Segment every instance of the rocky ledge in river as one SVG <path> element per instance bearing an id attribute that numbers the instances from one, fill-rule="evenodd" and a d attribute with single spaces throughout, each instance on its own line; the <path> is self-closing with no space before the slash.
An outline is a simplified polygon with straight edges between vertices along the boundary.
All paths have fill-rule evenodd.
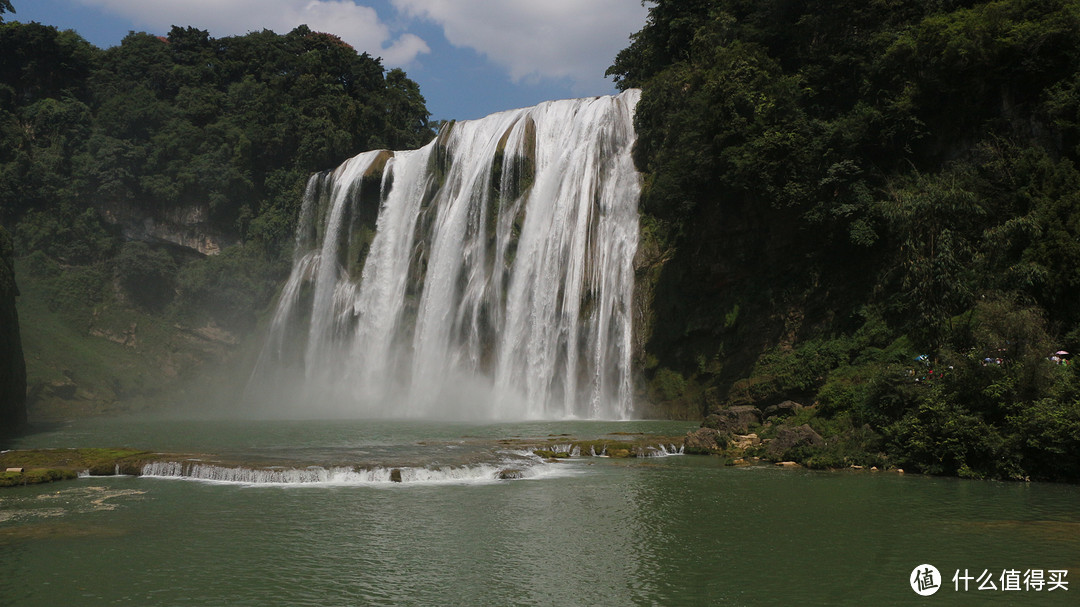
<path id="1" fill-rule="evenodd" d="M 751 405 L 717 407 L 711 410 L 700 427 L 687 433 L 684 439 L 685 453 L 720 455 L 736 466 L 765 461 L 784 467 L 802 466 L 824 469 L 858 469 L 879 466 L 883 469 L 892 469 L 884 455 L 869 447 L 865 437 L 871 433 L 868 427 L 843 429 L 829 425 L 828 419 L 824 423 L 826 437 L 817 430 L 823 425 L 814 423 L 819 419 L 816 405 L 806 406 L 790 400 L 763 407 Z"/>
<path id="2" fill-rule="evenodd" d="M 144 475 L 147 466 L 187 468 L 193 466 L 248 472 L 254 475 L 285 470 L 326 469 L 344 467 L 359 471 L 385 467 L 390 482 L 403 482 L 403 469 L 410 467 L 425 467 L 425 461 L 399 462 L 317 461 L 257 458 L 247 459 L 204 453 L 167 453 L 125 448 L 86 448 L 82 449 L 41 449 L 0 451 L 0 488 L 74 479 L 80 476 Z M 682 437 L 632 433 L 616 433 L 595 438 L 581 439 L 568 435 L 554 435 L 544 438 L 514 438 L 497 440 L 464 438 L 447 444 L 456 446 L 466 442 L 497 451 L 529 453 L 549 461 L 564 461 L 569 458 L 582 457 L 638 458 L 670 455 L 683 452 Z M 497 473 L 500 480 L 514 480 L 525 476 L 521 470 L 509 465 Z"/>

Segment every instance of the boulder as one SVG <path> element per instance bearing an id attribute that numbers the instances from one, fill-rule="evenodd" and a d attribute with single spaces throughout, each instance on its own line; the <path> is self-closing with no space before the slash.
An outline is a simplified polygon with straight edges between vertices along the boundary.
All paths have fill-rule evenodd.
<path id="1" fill-rule="evenodd" d="M 692 454 L 706 454 L 718 452 L 725 448 L 728 442 L 728 436 L 713 428 L 703 427 L 696 430 L 688 432 L 684 440 L 684 452 Z"/>
<path id="2" fill-rule="evenodd" d="M 743 435 L 736 435 L 732 442 L 732 446 L 738 449 L 746 449 L 761 444 L 761 440 L 759 439 L 758 435 L 754 433 Z"/>
<path id="3" fill-rule="evenodd" d="M 787 417 L 794 414 L 805 407 L 802 405 L 790 400 L 788 400 L 778 404 L 770 406 L 764 409 L 763 418 L 768 419 L 776 417 L 781 418 Z"/>
<path id="4" fill-rule="evenodd" d="M 703 427 L 714 429 L 723 433 L 738 434 L 746 434 L 752 425 L 758 424 L 762 421 L 760 409 L 750 405 L 743 405 L 717 410 L 707 416 L 703 423 Z"/>
<path id="5" fill-rule="evenodd" d="M 781 428 L 777 433 L 775 438 L 766 446 L 766 452 L 771 459 L 778 460 L 783 458 L 791 450 L 801 447 L 819 447 L 825 444 L 824 439 L 806 424 L 794 428 L 788 427 Z"/>
<path id="6" fill-rule="evenodd" d="M 46 395 L 66 400 L 75 399 L 78 388 L 76 384 L 70 380 L 57 380 L 49 383 L 44 390 Z"/>

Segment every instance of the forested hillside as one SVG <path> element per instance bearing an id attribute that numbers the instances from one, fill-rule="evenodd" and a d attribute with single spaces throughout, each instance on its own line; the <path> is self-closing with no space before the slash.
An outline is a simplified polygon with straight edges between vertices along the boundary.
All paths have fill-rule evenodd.
<path id="1" fill-rule="evenodd" d="M 879 465 L 939 474 L 994 478 L 1080 480 L 1080 382 L 1072 362 L 1080 340 L 1080 0 L 833 0 L 652 0 L 649 20 L 608 70 L 621 88 L 641 87 L 635 160 L 644 177 L 635 305 L 641 409 L 650 414 L 706 419 L 714 451 L 726 452 L 731 434 L 752 430 L 773 441 L 768 456 L 820 467 Z M 283 36 L 266 31 L 216 40 L 202 30 L 176 27 L 165 38 L 132 32 L 119 47 L 99 50 L 75 34 L 36 24 L 0 23 L 0 223 L 13 236 L 31 410 L 47 416 L 109 412 L 167 392 L 187 403 L 197 399 L 177 388 L 208 362 L 234 359 L 288 272 L 294 228 L 306 178 L 364 149 L 414 149 L 434 136 L 417 84 L 330 36 L 301 27 Z M 749 424 L 733 422 L 732 406 L 748 406 Z"/>
<path id="2" fill-rule="evenodd" d="M 118 47 L 99 50 L 74 33 L 34 23 L 0 23 L 0 223 L 13 235 L 30 384 L 30 405 L 49 415 L 106 411 L 119 400 L 153 395 L 207 361 L 218 361 L 248 333 L 288 272 L 295 224 L 306 178 L 366 149 L 408 149 L 425 143 L 434 135 L 419 87 L 399 69 L 386 70 L 378 59 L 357 52 L 336 37 L 300 27 L 283 36 L 267 31 L 216 40 L 200 29 L 174 27 L 166 38 L 131 32 Z"/>
<path id="3" fill-rule="evenodd" d="M 639 280 L 651 306 L 641 329 L 648 394 L 671 410 L 716 414 L 705 425 L 725 429 L 722 412 L 728 404 L 766 407 L 790 399 L 809 406 L 785 424 L 768 423 L 764 436 L 805 423 L 816 433 L 779 456 L 818 466 L 876 463 L 935 473 L 1012 478 L 1080 479 L 1080 385 L 1067 353 L 1080 351 L 1080 4 L 1075 0 L 883 0 L 660 0 L 652 3 L 649 21 L 609 68 L 621 88 L 644 88 L 636 119 L 639 136 L 635 160 L 645 175 Z"/>

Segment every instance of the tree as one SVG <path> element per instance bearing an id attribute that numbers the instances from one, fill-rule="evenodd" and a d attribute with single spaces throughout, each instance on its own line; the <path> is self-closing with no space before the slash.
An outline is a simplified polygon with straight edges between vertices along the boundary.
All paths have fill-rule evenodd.
<path id="1" fill-rule="evenodd" d="M 892 281 L 889 287 L 896 311 L 906 320 L 904 328 L 917 337 L 917 343 L 935 354 L 942 345 L 944 336 L 952 317 L 965 309 L 970 303 L 975 289 L 970 274 L 973 270 L 972 262 L 977 256 L 973 238 L 975 220 L 983 213 L 972 192 L 966 189 L 957 175 L 946 173 L 937 177 L 916 176 L 911 184 L 894 190 L 878 209 L 897 246 L 897 256 L 891 261 L 885 273 Z"/>
<path id="2" fill-rule="evenodd" d="M 163 249 L 152 249 L 144 242 L 129 242 L 122 247 L 115 261 L 117 275 L 123 287 L 137 304 L 147 309 L 160 312 L 172 299 L 177 271 L 177 265 L 170 255 Z"/>

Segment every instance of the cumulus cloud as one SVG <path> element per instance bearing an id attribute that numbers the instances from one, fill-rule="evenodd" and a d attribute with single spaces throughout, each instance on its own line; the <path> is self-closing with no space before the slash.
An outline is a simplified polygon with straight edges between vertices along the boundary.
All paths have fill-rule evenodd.
<path id="1" fill-rule="evenodd" d="M 392 0 L 392 4 L 406 16 L 428 19 L 440 25 L 451 44 L 476 50 L 493 62 L 506 68 L 513 82 L 533 82 L 541 78 L 568 78 L 581 91 L 593 89 L 603 81 L 603 74 L 618 52 L 629 44 L 628 37 L 644 25 L 648 10 L 635 0 Z"/>
<path id="2" fill-rule="evenodd" d="M 419 54 L 431 52 L 426 42 L 414 34 L 393 35 L 388 26 L 381 21 L 373 8 L 356 4 L 351 0 L 79 0 L 85 4 L 128 19 L 140 26 L 163 32 L 173 25 L 193 26 L 208 30 L 215 37 L 244 34 L 265 29 L 286 33 L 301 24 L 307 24 L 311 29 L 336 35 L 359 51 L 382 57 L 388 66 L 401 66 L 412 62 Z"/>

